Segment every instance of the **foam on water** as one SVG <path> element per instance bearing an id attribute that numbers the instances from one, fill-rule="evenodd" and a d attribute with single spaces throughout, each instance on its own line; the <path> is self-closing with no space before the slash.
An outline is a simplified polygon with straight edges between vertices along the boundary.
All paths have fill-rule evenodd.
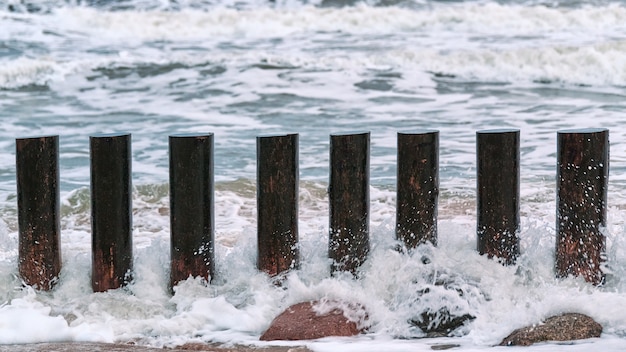
<path id="1" fill-rule="evenodd" d="M 294 9 L 257 8 L 250 10 L 217 7 L 207 11 L 188 9 L 177 11 L 124 11 L 108 12 L 88 7 L 62 7 L 49 14 L 3 14 L 7 39 L 23 38 L 34 44 L 42 42 L 56 50 L 33 57 L 11 59 L 0 69 L 0 87 L 11 88 L 66 79 L 78 72 L 130 65 L 160 63 L 195 65 L 205 63 L 234 63 L 238 66 L 258 63 L 262 59 L 285 66 L 324 70 L 341 68 L 355 71 L 375 67 L 428 71 L 457 76 L 465 80 L 505 82 L 551 81 L 590 85 L 626 85 L 624 53 L 626 28 L 626 8 L 615 4 L 596 7 L 569 8 L 471 3 L 448 6 L 434 6 L 422 9 L 361 6 L 337 8 L 324 8 L 305 6 Z M 356 53 L 348 57 L 331 49 L 335 45 L 351 47 Z M 23 29 L 25 21 L 40 27 L 42 31 L 35 33 Z M 77 45 L 89 49 L 80 54 L 71 49 Z M 281 50 L 281 43 L 290 43 L 286 50 Z M 339 41 L 335 37 L 339 33 L 346 39 Z M 161 51 L 162 46 L 175 50 Z"/>
<path id="2" fill-rule="evenodd" d="M 369 334 L 358 338 L 333 338 L 304 343 L 316 351 L 346 350 L 373 351 L 383 349 L 393 351 L 428 350 L 432 344 L 459 343 L 465 351 L 482 350 L 497 343 L 512 330 L 563 312 L 578 312 L 590 315 L 605 327 L 603 338 L 591 342 L 557 347 L 570 352 L 592 347 L 619 351 L 620 339 L 626 336 L 626 316 L 613 308 L 626 304 L 623 255 L 626 251 L 626 242 L 622 240 L 624 216 L 616 207 L 609 210 L 611 224 L 608 229 L 608 262 L 611 269 L 606 287 L 595 288 L 578 279 L 555 280 L 553 271 L 554 225 L 553 204 L 525 204 L 521 232 L 522 254 L 516 266 L 505 267 L 476 253 L 475 246 L 475 226 L 471 201 L 461 208 L 450 206 L 451 199 L 442 202 L 438 248 L 424 247 L 412 255 L 401 254 L 394 249 L 394 192 L 372 188 L 371 234 L 372 250 L 358 281 L 347 275 L 330 278 L 327 254 L 327 202 L 322 185 L 307 183 L 301 184 L 301 270 L 290 273 L 283 287 L 276 287 L 269 278 L 255 269 L 256 255 L 254 215 L 255 194 L 251 183 L 218 183 L 216 198 L 216 275 L 211 285 L 191 279 L 179 285 L 171 297 L 168 288 L 169 245 L 167 193 L 161 184 L 139 189 L 135 195 L 134 280 L 127 288 L 101 293 L 92 293 L 90 286 L 90 241 L 84 190 L 64 196 L 64 206 L 73 205 L 74 212 L 65 211 L 63 222 L 63 267 L 57 288 L 48 294 L 21 287 L 16 275 L 16 233 L 11 224 L 2 230 L 3 241 L 0 291 L 4 302 L 0 309 L 1 343 L 18 343 L 48 341 L 68 341 L 135 342 L 157 346 L 170 346 L 191 341 L 262 344 L 258 338 L 277 314 L 290 305 L 307 300 L 338 301 L 362 305 L 367 311 L 367 320 L 361 315 L 361 324 L 369 327 Z M 436 310 L 443 306 L 477 317 L 470 324 L 457 331 L 459 338 L 403 340 L 423 336 L 422 332 L 406 322 L 424 309 Z M 440 280 L 452 282 L 455 290 L 446 290 L 434 283 Z M 540 351 L 548 347 L 540 345 L 531 350 Z M 425 296 L 424 288 L 431 288 Z"/>
<path id="3" fill-rule="evenodd" d="M 434 6 L 423 9 L 414 9 L 398 7 L 376 7 L 364 5 L 338 8 L 324 8 L 304 6 L 295 9 L 265 8 L 246 10 L 218 7 L 209 11 L 183 10 L 176 12 L 165 11 L 125 12 L 104 12 L 91 8 L 62 8 L 54 13 L 65 20 L 62 26 L 81 31 L 93 31 L 110 38 L 129 40 L 188 40 L 192 39 L 221 40 L 231 38 L 283 37 L 305 32 L 341 32 L 353 34 L 396 32 L 417 32 L 428 31 L 461 33 L 465 36 L 500 33 L 506 29 L 506 36 L 531 35 L 542 37 L 547 32 L 556 32 L 562 36 L 574 36 L 582 34 L 596 37 L 606 34 L 622 33 L 625 28 L 626 11 L 622 6 L 615 4 L 604 6 L 569 9 L 540 6 L 503 5 L 494 3 L 464 3 L 450 6 Z"/>
<path id="4" fill-rule="evenodd" d="M 272 319 L 289 305 L 308 300 L 323 300 L 322 310 L 337 300 L 366 307 L 368 318 L 359 321 L 370 328 L 365 336 L 348 339 L 335 338 L 304 342 L 315 351 L 423 351 L 438 343 L 458 343 L 463 351 L 487 350 L 514 329 L 568 310 L 589 314 L 605 327 L 602 338 L 565 346 L 552 344 L 535 346 L 531 350 L 622 350 L 626 333 L 626 314 L 614 308 L 626 305 L 626 243 L 623 239 L 626 202 L 626 130 L 623 125 L 626 72 L 626 8 L 617 2 L 588 5 L 487 2 L 405 2 L 395 6 L 376 3 L 329 7 L 321 3 L 241 1 L 156 3 L 146 0 L 88 6 L 52 1 L 35 3 L 0 0 L 0 303 L 0 343 L 54 341 L 138 342 L 159 347 L 195 341 L 255 344 Z M 597 289 L 577 279 L 554 279 L 556 130 L 577 127 L 606 127 L 611 132 L 611 166 L 607 236 L 607 284 Z M 216 224 L 216 276 L 210 285 L 191 279 L 178 286 L 173 297 L 168 290 L 169 225 L 167 136 L 175 132 L 215 132 Z M 23 287 L 17 273 L 17 229 L 14 137 L 60 134 L 63 269 L 56 289 L 48 294 Z M 134 280 L 127 288 L 103 293 L 90 292 L 91 247 L 88 136 L 103 132 L 129 132 L 133 134 Z M 255 135 L 300 132 L 300 222 L 301 268 L 289 275 L 282 289 L 256 269 Z M 358 280 L 345 276 L 329 278 L 327 189 L 329 133 L 371 129 L 371 254 Z M 521 256 L 516 266 L 506 267 L 478 255 L 475 249 L 475 130 L 498 127 L 521 129 Z M 410 257 L 394 250 L 396 135 L 399 130 L 440 129 L 440 172 L 439 247 L 424 247 Z M 424 309 L 435 311 L 444 306 L 477 317 L 453 338 L 412 340 L 425 334 L 407 322 Z M 455 290 L 445 290 L 436 282 L 447 281 Z"/>

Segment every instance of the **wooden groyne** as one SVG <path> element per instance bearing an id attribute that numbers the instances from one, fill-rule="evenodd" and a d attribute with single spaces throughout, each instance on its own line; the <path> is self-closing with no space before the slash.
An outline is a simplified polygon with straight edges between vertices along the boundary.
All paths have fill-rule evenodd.
<path id="1" fill-rule="evenodd" d="M 519 210 L 520 188 L 520 130 L 485 130 L 477 132 L 477 224 L 478 250 L 481 255 L 485 254 L 490 257 L 497 257 L 506 264 L 514 264 L 520 253 L 519 244 L 519 227 L 520 221 Z"/>
<path id="2" fill-rule="evenodd" d="M 369 174 L 370 132 L 349 134 L 333 134 L 330 138 L 330 178 L 328 194 L 329 198 L 329 256 L 332 260 L 331 273 L 348 271 L 355 275 L 359 267 L 366 259 L 370 249 L 369 232 Z"/>
<path id="3" fill-rule="evenodd" d="M 557 277 L 565 277 L 569 275 L 582 276 L 586 281 L 601 285 L 605 279 L 601 269 L 607 240 L 601 230 L 606 224 L 606 211 L 609 169 L 609 133 L 607 129 L 561 130 L 557 135 L 557 175 L 556 272 Z"/>
<path id="4" fill-rule="evenodd" d="M 170 274 L 170 287 L 174 287 L 178 282 L 183 281 L 190 277 L 201 277 L 208 281 L 213 277 L 215 268 L 214 249 L 215 220 L 214 211 L 214 161 L 213 157 L 214 137 L 211 133 L 205 134 L 182 134 L 169 136 L 170 232 L 170 253 L 171 257 Z"/>
<path id="5" fill-rule="evenodd" d="M 131 159 L 131 134 L 102 134 L 90 137 L 90 148 L 91 206 L 92 248 L 92 287 L 95 292 L 101 292 L 121 287 L 131 280 L 133 259 L 132 250 L 132 202 Z"/>
<path id="6" fill-rule="evenodd" d="M 257 267 L 271 276 L 275 276 L 299 267 L 298 226 L 299 165 L 298 158 L 299 137 L 296 133 L 285 135 L 263 136 L 257 137 L 257 234 L 258 254 Z"/>
<path id="7" fill-rule="evenodd" d="M 41 137 L 16 139 L 16 165 L 18 220 L 19 234 L 18 269 L 20 275 L 26 284 L 45 290 L 50 290 L 56 281 L 61 269 L 60 216 L 60 200 L 58 157 L 59 136 L 45 136 Z"/>
<path id="8" fill-rule="evenodd" d="M 578 276 L 595 285 L 603 284 L 605 278 L 602 270 L 606 240 L 601 230 L 606 224 L 606 206 L 609 166 L 608 130 L 603 129 L 557 131 L 557 206 L 555 275 L 559 277 Z M 169 140 L 171 252 L 170 287 L 189 277 L 201 277 L 209 281 L 214 274 L 214 137 L 212 133 L 171 135 Z M 92 287 L 95 292 L 121 287 L 132 279 L 131 134 L 105 134 L 90 136 L 92 227 Z M 53 288 L 60 270 L 58 136 L 16 139 L 19 242 L 19 273 L 26 284 L 45 291 Z M 258 269 L 275 278 L 299 268 L 298 221 L 298 134 L 257 136 L 257 219 Z M 519 255 L 520 149 L 520 130 L 485 130 L 476 132 L 477 182 L 477 251 L 506 265 L 514 265 Z M 369 186 L 370 132 L 334 134 L 330 135 L 329 214 L 329 236 L 328 251 L 331 262 L 330 273 L 349 272 L 356 276 L 369 252 Z M 424 244 L 437 245 L 437 211 L 439 191 L 439 131 L 428 130 L 397 133 L 397 157 L 396 238 L 406 252 Z"/>
<path id="9" fill-rule="evenodd" d="M 416 132 L 397 133 L 397 157 L 398 163 L 397 167 L 396 228 L 396 236 L 408 250 L 424 243 L 428 242 L 437 246 L 437 208 L 439 192 L 439 131 L 418 131 Z"/>

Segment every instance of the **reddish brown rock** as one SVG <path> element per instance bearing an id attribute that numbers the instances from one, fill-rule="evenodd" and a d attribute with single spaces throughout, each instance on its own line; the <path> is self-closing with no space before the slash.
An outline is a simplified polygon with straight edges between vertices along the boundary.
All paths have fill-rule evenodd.
<path id="1" fill-rule="evenodd" d="M 576 313 L 567 313 L 558 316 L 554 316 L 547 319 L 543 323 L 515 330 L 500 343 L 501 346 L 528 346 L 538 342 L 549 341 L 567 341 L 591 338 L 600 337 L 603 329 L 601 325 L 588 316 Z"/>
<path id="2" fill-rule="evenodd" d="M 320 314 L 316 313 L 315 306 L 320 302 L 304 302 L 291 306 L 273 320 L 269 328 L 260 338 L 262 341 L 283 340 L 304 340 L 315 339 L 332 336 L 355 336 L 362 332 L 357 323 L 346 318 L 343 310 L 339 308 L 333 309 L 326 313 Z M 350 306 L 356 311 L 364 312 L 362 306 Z"/>

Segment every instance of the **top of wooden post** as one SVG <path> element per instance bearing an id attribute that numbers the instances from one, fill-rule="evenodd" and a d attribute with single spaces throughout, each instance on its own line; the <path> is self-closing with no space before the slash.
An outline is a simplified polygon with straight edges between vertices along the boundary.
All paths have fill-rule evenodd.
<path id="1" fill-rule="evenodd" d="M 396 133 L 399 135 L 417 135 L 428 134 L 439 133 L 439 130 L 429 129 L 425 129 L 421 130 L 417 130 L 399 131 Z"/>
<path id="2" fill-rule="evenodd" d="M 329 135 L 334 136 L 340 136 L 359 135 L 363 135 L 370 134 L 370 131 L 345 131 L 347 132 L 342 132 L 332 133 Z"/>
<path id="3" fill-rule="evenodd" d="M 588 134 L 606 132 L 609 130 L 605 128 L 582 128 L 580 129 L 566 129 L 557 131 L 558 134 Z"/>
<path id="4" fill-rule="evenodd" d="M 273 134 L 269 133 L 271 134 L 265 134 L 257 135 L 257 138 L 273 138 L 284 137 L 288 137 L 298 135 L 298 133 L 279 133 Z"/>
<path id="5" fill-rule="evenodd" d="M 51 138 L 57 138 L 60 136 L 58 135 L 44 135 L 40 136 L 32 136 L 16 138 L 16 141 L 35 140 L 41 140 Z"/>
<path id="6" fill-rule="evenodd" d="M 510 129 L 502 128 L 500 129 L 491 129 L 479 130 L 475 133 L 480 134 L 494 134 L 513 133 L 518 133 L 521 131 L 518 129 Z"/>
<path id="7" fill-rule="evenodd" d="M 129 136 L 132 134 L 125 132 L 114 132 L 112 133 L 98 133 L 90 135 L 90 138 L 107 138 L 120 137 Z"/>
<path id="8" fill-rule="evenodd" d="M 213 133 L 211 132 L 203 132 L 197 133 L 189 132 L 187 133 L 178 133 L 169 135 L 170 138 L 189 138 L 208 137 L 213 135 Z"/>

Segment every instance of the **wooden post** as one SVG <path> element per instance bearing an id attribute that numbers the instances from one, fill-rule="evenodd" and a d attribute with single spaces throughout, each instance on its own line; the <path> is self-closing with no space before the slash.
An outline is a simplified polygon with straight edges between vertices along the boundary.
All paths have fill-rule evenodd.
<path id="1" fill-rule="evenodd" d="M 169 136 L 170 194 L 171 251 L 171 260 L 170 283 L 171 288 L 190 277 L 203 277 L 208 283 L 214 275 L 215 268 L 214 241 L 214 184 L 213 133 L 199 135 L 191 134 L 182 134 Z"/>
<path id="2" fill-rule="evenodd" d="M 606 224 L 606 213 L 609 165 L 609 131 L 605 129 L 558 130 L 557 137 L 557 210 L 556 233 L 556 276 L 562 278 L 570 275 L 581 276 L 588 282 L 599 285 L 604 283 L 605 277 L 601 269 L 605 253 L 606 239 L 601 230 Z"/>
<path id="3" fill-rule="evenodd" d="M 437 245 L 437 204 L 439 192 L 438 158 L 439 150 L 439 131 L 423 131 L 397 134 L 397 201 L 396 224 L 396 236 L 398 240 L 402 241 L 406 249 L 410 250 L 425 242 L 429 242 L 433 245 Z"/>
<path id="4" fill-rule="evenodd" d="M 520 156 L 520 130 L 484 130 L 477 132 L 477 226 L 478 250 L 481 255 L 486 254 L 489 258 L 496 257 L 507 265 L 514 264 L 519 254 L 519 222 L 520 174 L 519 170 Z"/>
<path id="5" fill-rule="evenodd" d="M 298 134 L 286 134 L 288 135 L 265 136 L 257 136 L 257 190 L 258 250 L 258 269 L 272 276 L 280 275 L 299 266 L 298 231 L 298 185 L 299 179 L 298 156 Z"/>
<path id="6" fill-rule="evenodd" d="M 41 137 L 16 139 L 16 162 L 19 244 L 18 260 L 19 274 L 26 284 L 41 290 L 48 290 L 52 289 L 58 278 L 61 267 L 60 226 L 59 174 L 58 161 L 58 136 Z"/>
<path id="7" fill-rule="evenodd" d="M 131 134 L 101 134 L 90 137 L 91 170 L 92 252 L 92 287 L 95 292 L 101 292 L 121 287 L 130 281 L 132 266 L 132 212 L 131 163 Z"/>
<path id="8" fill-rule="evenodd" d="M 331 274 L 340 271 L 348 271 L 355 275 L 359 267 L 366 259 L 370 248 L 369 237 L 369 156 L 370 132 L 350 134 L 332 134 L 330 138 L 330 174 L 329 197 L 330 212 L 329 241 L 329 256 L 332 260 L 331 269 Z"/>

